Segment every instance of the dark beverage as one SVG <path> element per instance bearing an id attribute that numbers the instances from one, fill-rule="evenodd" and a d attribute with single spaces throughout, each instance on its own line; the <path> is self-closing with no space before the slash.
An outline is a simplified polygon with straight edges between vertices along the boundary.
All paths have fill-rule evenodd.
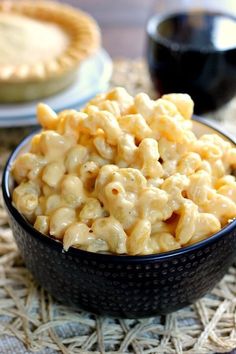
<path id="1" fill-rule="evenodd" d="M 236 93 L 236 19 L 230 15 L 214 12 L 198 12 L 178 13 L 165 16 L 154 16 L 149 22 L 147 28 L 148 37 L 147 52 L 147 56 L 150 74 L 155 87 L 161 95 L 165 93 L 176 92 L 180 92 L 189 93 L 195 102 L 195 113 L 201 113 L 214 110 L 221 106 L 232 98 Z"/>

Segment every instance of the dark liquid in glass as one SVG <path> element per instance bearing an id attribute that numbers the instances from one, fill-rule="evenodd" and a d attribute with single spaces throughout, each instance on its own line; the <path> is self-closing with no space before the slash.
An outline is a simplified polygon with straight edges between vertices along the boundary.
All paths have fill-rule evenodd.
<path id="1" fill-rule="evenodd" d="M 160 94 L 176 92 L 180 92 L 189 93 L 195 102 L 195 113 L 199 114 L 217 109 L 232 98 L 236 92 L 236 19 L 230 15 L 214 12 L 199 12 L 177 13 L 165 17 L 155 16 L 149 21 L 147 29 L 148 34 L 147 55 L 149 69 L 154 85 Z"/>

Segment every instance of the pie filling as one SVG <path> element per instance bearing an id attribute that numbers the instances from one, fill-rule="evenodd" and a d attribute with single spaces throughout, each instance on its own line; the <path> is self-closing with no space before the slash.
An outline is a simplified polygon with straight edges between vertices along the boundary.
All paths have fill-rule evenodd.
<path id="1" fill-rule="evenodd" d="M 40 21 L 21 15 L 10 14 L 4 13 L 0 13 L 0 65 L 13 65 L 15 66 L 25 64 L 29 65 L 38 62 L 45 62 L 61 55 L 67 48 L 70 42 L 70 38 L 62 28 L 56 24 L 47 22 Z"/>

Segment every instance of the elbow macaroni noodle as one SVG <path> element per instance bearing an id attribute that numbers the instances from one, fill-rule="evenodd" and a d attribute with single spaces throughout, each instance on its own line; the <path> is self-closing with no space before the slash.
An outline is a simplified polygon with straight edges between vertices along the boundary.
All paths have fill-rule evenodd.
<path id="1" fill-rule="evenodd" d="M 193 102 L 187 94 L 170 94 L 154 101 L 142 92 L 133 98 L 122 88 L 115 88 L 109 92 L 99 95 L 89 102 L 82 112 L 67 110 L 57 114 L 45 104 L 39 104 L 37 110 L 38 120 L 44 130 L 33 137 L 29 151 L 19 156 L 14 162 L 12 173 L 17 185 L 13 192 L 13 204 L 40 232 L 62 240 L 65 250 L 72 246 L 92 252 L 110 252 L 118 254 L 143 255 L 174 250 L 202 240 L 217 232 L 236 216 L 236 179 L 231 173 L 236 166 L 236 148 L 216 134 L 206 134 L 197 139 L 192 130 L 191 118 L 193 111 Z"/>

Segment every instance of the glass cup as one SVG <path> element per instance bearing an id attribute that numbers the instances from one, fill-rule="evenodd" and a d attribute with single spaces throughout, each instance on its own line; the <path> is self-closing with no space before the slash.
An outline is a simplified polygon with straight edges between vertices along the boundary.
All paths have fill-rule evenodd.
<path id="1" fill-rule="evenodd" d="M 190 94 L 195 103 L 195 113 L 200 114 L 216 110 L 230 100 L 236 93 L 236 1 L 192 1 L 158 0 L 153 9 L 153 15 L 147 23 L 147 43 L 146 54 L 150 75 L 155 88 L 160 95 L 173 92 L 182 92 Z"/>

